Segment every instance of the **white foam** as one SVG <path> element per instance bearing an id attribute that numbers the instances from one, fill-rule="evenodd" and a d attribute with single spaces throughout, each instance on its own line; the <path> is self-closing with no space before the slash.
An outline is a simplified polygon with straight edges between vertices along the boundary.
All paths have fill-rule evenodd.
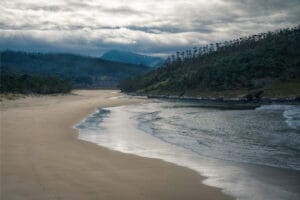
<path id="1" fill-rule="evenodd" d="M 282 111 L 282 116 L 287 119 L 285 121 L 289 127 L 293 129 L 300 129 L 300 106 L 292 105 L 265 105 L 258 108 L 256 109 L 259 110 L 269 111 L 271 112 L 278 111 Z"/>
<path id="2" fill-rule="evenodd" d="M 288 109 L 283 112 L 283 116 L 286 118 L 286 122 L 288 125 L 290 127 L 294 129 L 300 129 L 300 108 L 296 108 L 297 107 L 289 109 Z"/>

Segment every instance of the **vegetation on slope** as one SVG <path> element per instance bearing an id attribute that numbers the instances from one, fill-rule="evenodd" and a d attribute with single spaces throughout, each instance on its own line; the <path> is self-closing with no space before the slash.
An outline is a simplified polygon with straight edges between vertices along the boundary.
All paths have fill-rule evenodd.
<path id="1" fill-rule="evenodd" d="M 119 80 L 142 74 L 148 71 L 150 68 L 143 66 L 109 61 L 97 58 L 68 54 L 50 54 L 17 52 L 9 51 L 5 51 L 1 53 L 1 70 L 22 74 L 29 74 L 41 76 L 53 76 L 63 80 L 69 81 L 73 83 L 75 87 L 111 87 L 116 86 Z"/>
<path id="2" fill-rule="evenodd" d="M 299 96 L 300 81 L 300 27 L 279 30 L 278 31 L 259 34 L 220 43 L 212 44 L 182 52 L 177 52 L 168 59 L 164 66 L 148 73 L 146 75 L 128 79 L 121 82 L 120 87 L 122 91 L 149 94 L 180 95 L 199 96 L 212 96 L 216 97 L 225 96 L 235 97 L 255 91 L 263 91 L 270 96 L 276 96 L 276 91 L 277 90 L 283 90 L 277 92 L 281 96 Z M 286 89 L 284 85 L 289 85 L 289 92 L 281 92 Z"/>
<path id="3" fill-rule="evenodd" d="M 14 93 L 29 94 L 33 93 L 42 94 L 65 93 L 69 93 L 71 91 L 72 87 L 71 83 L 52 77 L 30 76 L 32 75 L 23 74 L 23 75 L 4 72 L 2 70 L 0 77 L 0 93 Z"/>

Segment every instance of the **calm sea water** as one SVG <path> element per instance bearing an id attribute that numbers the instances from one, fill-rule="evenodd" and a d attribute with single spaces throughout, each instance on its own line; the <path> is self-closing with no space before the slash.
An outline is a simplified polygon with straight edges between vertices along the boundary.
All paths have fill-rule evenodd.
<path id="1" fill-rule="evenodd" d="M 240 199 L 300 199 L 300 106 L 290 105 L 267 105 L 251 110 L 240 110 L 232 108 L 221 108 L 206 107 L 196 102 L 181 102 L 159 101 L 157 102 L 132 106 L 126 106 L 100 109 L 77 126 L 80 131 L 79 138 L 116 150 L 127 153 L 131 153 L 146 157 L 162 159 L 173 163 L 191 168 L 208 177 L 206 184 L 222 188 L 226 192 Z"/>

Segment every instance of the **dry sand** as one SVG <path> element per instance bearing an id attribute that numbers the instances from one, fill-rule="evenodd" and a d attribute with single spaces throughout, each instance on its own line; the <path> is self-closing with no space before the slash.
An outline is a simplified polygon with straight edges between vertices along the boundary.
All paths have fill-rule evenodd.
<path id="1" fill-rule="evenodd" d="M 108 90 L 82 90 L 75 91 L 76 95 L 29 97 L 12 101 L 1 101 L 1 200 L 33 200 L 56 199 L 78 200 L 103 199 L 127 199 L 131 200 L 148 199 L 188 199 L 201 199 L 205 200 L 216 199 L 231 199 L 219 190 L 202 184 L 203 178 L 195 172 L 186 168 L 177 166 L 160 160 L 144 158 L 109 150 L 91 143 L 82 141 L 77 139 L 77 131 L 72 127 L 88 115 L 94 112 L 97 107 L 101 107 L 137 103 L 145 100 L 136 98 L 126 99 L 108 99 L 112 96 L 121 95 Z"/>

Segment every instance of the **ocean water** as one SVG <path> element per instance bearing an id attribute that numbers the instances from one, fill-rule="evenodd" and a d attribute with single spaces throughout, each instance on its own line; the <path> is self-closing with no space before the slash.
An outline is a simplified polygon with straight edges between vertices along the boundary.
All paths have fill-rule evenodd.
<path id="1" fill-rule="evenodd" d="M 193 169 L 206 177 L 205 184 L 221 188 L 224 192 L 242 200 L 253 200 L 270 199 L 275 200 L 300 199 L 300 106 L 290 105 L 267 105 L 251 110 L 240 110 L 233 107 L 227 108 L 221 108 L 207 107 L 196 102 L 166 101 L 157 101 L 152 103 L 99 109 L 75 127 L 79 129 L 79 139 L 90 141 L 114 150 L 151 158 L 157 158 Z"/>

